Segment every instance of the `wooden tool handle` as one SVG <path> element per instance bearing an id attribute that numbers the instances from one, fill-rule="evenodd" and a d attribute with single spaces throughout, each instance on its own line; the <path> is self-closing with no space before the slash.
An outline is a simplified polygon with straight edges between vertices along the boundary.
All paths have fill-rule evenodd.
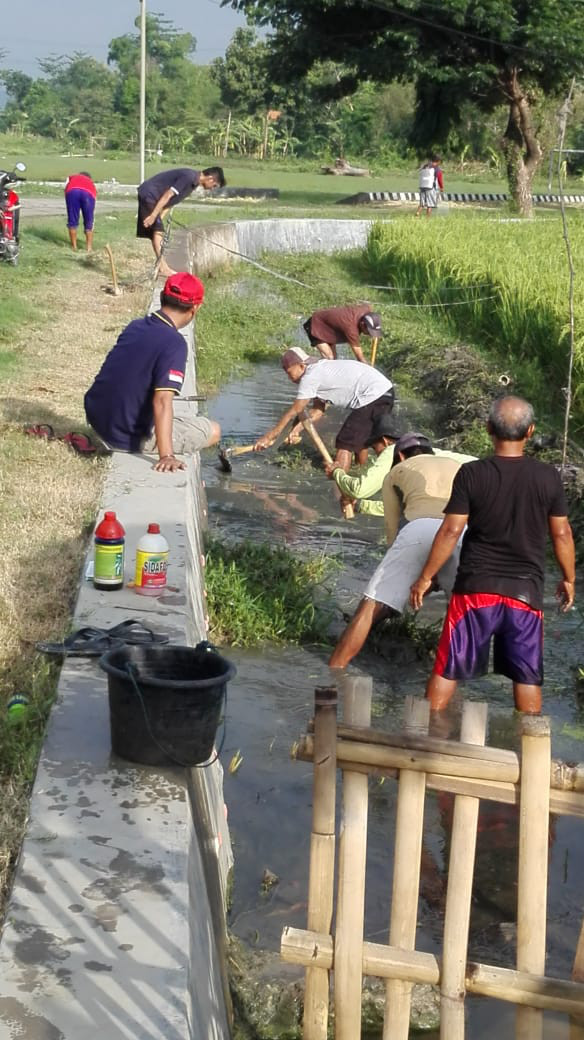
<path id="1" fill-rule="evenodd" d="M 325 445 L 320 436 L 317 432 L 311 419 L 306 414 L 302 421 L 302 425 L 313 441 L 325 462 L 330 465 L 333 461 Z M 342 507 L 345 519 L 354 519 L 354 511 L 351 503 Z"/>

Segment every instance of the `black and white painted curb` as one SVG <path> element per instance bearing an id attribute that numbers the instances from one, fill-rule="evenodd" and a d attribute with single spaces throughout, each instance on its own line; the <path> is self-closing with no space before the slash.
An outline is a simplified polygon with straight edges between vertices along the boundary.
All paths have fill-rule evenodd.
<path id="1" fill-rule="evenodd" d="M 378 191 L 376 192 L 362 192 L 337 201 L 339 205 L 347 205 L 380 202 L 419 202 L 419 192 L 413 191 L 392 192 L 388 191 Z M 442 193 L 442 200 L 449 202 L 510 202 L 510 195 L 502 193 Z M 533 202 L 537 204 L 546 203 L 559 203 L 561 196 L 549 194 L 538 194 L 532 196 Z M 564 202 L 573 204 L 584 203 L 584 195 L 563 195 Z"/>

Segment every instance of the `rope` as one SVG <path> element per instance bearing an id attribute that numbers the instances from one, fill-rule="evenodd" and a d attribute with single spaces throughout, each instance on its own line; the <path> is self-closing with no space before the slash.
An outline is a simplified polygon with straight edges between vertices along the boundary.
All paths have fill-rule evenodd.
<path id="1" fill-rule="evenodd" d="M 175 219 L 176 224 L 196 237 L 200 238 L 214 246 L 240 258 L 255 267 L 276 278 L 299 286 L 305 289 L 314 290 L 316 285 L 309 285 L 292 276 L 288 276 L 256 261 L 245 254 L 212 239 L 203 233 L 199 232 Z M 467 305 L 496 298 L 497 293 L 492 295 L 468 300 L 421 304 L 423 303 L 402 303 L 382 304 L 385 308 L 404 307 L 421 309 L 439 307 L 446 307 Z M 376 286 L 364 286 L 368 288 L 377 288 L 401 291 L 400 287 Z M 338 295 L 337 291 L 325 290 L 323 291 L 331 297 Z M 461 287 L 462 289 L 479 287 L 490 283 L 479 283 L 475 286 Z M 444 287 L 449 291 L 455 291 L 457 287 Z M 405 291 L 417 291 L 413 288 L 406 287 Z M 361 299 L 356 302 L 369 302 Z"/>

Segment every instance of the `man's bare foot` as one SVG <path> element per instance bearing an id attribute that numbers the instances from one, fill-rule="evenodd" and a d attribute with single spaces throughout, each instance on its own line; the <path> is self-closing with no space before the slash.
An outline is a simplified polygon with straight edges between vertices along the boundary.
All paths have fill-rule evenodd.
<path id="1" fill-rule="evenodd" d="M 177 272 L 168 265 L 163 259 L 159 261 L 157 274 L 163 278 L 167 278 L 177 273 Z"/>

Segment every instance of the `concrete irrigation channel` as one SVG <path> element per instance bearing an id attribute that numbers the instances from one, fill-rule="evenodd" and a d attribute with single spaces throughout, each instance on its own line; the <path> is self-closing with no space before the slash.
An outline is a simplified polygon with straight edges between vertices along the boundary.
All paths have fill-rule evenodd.
<path id="1" fill-rule="evenodd" d="M 243 764 L 225 777 L 219 763 L 206 770 L 157 769 L 129 764 L 111 754 L 105 678 L 93 662 L 70 660 L 64 665 L 31 803 L 31 816 L 0 947 L 0 1040 L 71 1040 L 124 1037 L 134 1040 L 227 1040 L 232 1037 L 230 971 L 240 1020 L 236 1035 L 253 1038 L 298 1036 L 302 973 L 280 964 L 277 952 L 283 925 L 305 927 L 311 784 L 311 769 L 289 759 L 289 750 L 311 714 L 313 687 L 328 682 L 327 648 L 223 649 L 239 670 L 229 689 L 223 764 L 239 751 Z M 328 595 L 334 606 L 332 632 L 337 631 L 382 550 L 380 529 L 365 516 L 348 526 L 341 520 L 331 488 L 316 468 L 295 472 L 257 455 L 238 461 L 229 477 L 220 472 L 213 452 L 192 461 L 186 474 L 155 474 L 145 459 L 115 453 L 99 510 L 115 508 L 127 529 L 129 555 L 147 520 L 158 520 L 171 544 L 170 591 L 159 600 L 139 601 L 130 589 L 109 597 L 82 579 L 74 623 L 106 626 L 137 615 L 178 643 L 193 645 L 206 635 L 202 534 L 207 526 L 220 537 L 286 543 L 293 552 L 335 554 L 341 561 Z M 195 269 L 207 274 L 241 253 L 255 259 L 266 249 L 304 252 L 360 248 L 364 244 L 370 221 L 242 221 L 205 227 L 182 237 L 172 261 L 183 268 L 185 247 L 192 251 Z M 484 814 L 473 909 L 471 953 L 508 960 L 513 950 L 515 851 L 513 817 Z M 580 922 L 581 870 L 584 839 L 577 822 L 563 818 L 554 828 L 550 854 L 549 967 L 552 974 L 567 976 Z M 584 719 L 567 675 L 579 662 L 579 617 L 575 614 L 560 625 L 552 616 L 548 622 L 546 710 L 552 717 L 555 755 L 581 759 Z M 292 397 L 277 364 L 263 364 L 244 377 L 227 383 L 208 404 L 208 413 L 243 443 L 264 430 Z M 373 675 L 376 725 L 397 727 L 405 694 L 420 693 L 429 660 L 419 660 L 407 635 L 395 635 L 380 654 L 363 653 L 356 668 Z M 387 934 L 389 892 L 386 865 L 390 856 L 395 790 L 389 782 L 372 787 L 366 918 L 366 938 Z M 429 805 L 417 948 L 439 952 L 450 805 L 436 798 Z M 517 729 L 506 686 L 492 675 L 477 685 L 472 695 L 491 702 L 489 743 L 516 748 Z M 514 1035 L 511 1012 L 469 1000 L 469 1034 L 476 1040 L 498 1031 L 501 1040 Z M 403 399 L 398 406 L 399 423 L 432 422 L 425 401 Z M 365 1026 L 371 1038 L 379 1037 L 382 994 L 371 987 Z M 438 1021 L 433 991 L 421 994 L 416 1023 L 426 1031 Z M 550 1017 L 546 1037 L 568 1038 L 567 1025 Z M 197 392 L 193 365 L 186 394 Z M 441 616 L 439 600 L 428 618 Z"/>

